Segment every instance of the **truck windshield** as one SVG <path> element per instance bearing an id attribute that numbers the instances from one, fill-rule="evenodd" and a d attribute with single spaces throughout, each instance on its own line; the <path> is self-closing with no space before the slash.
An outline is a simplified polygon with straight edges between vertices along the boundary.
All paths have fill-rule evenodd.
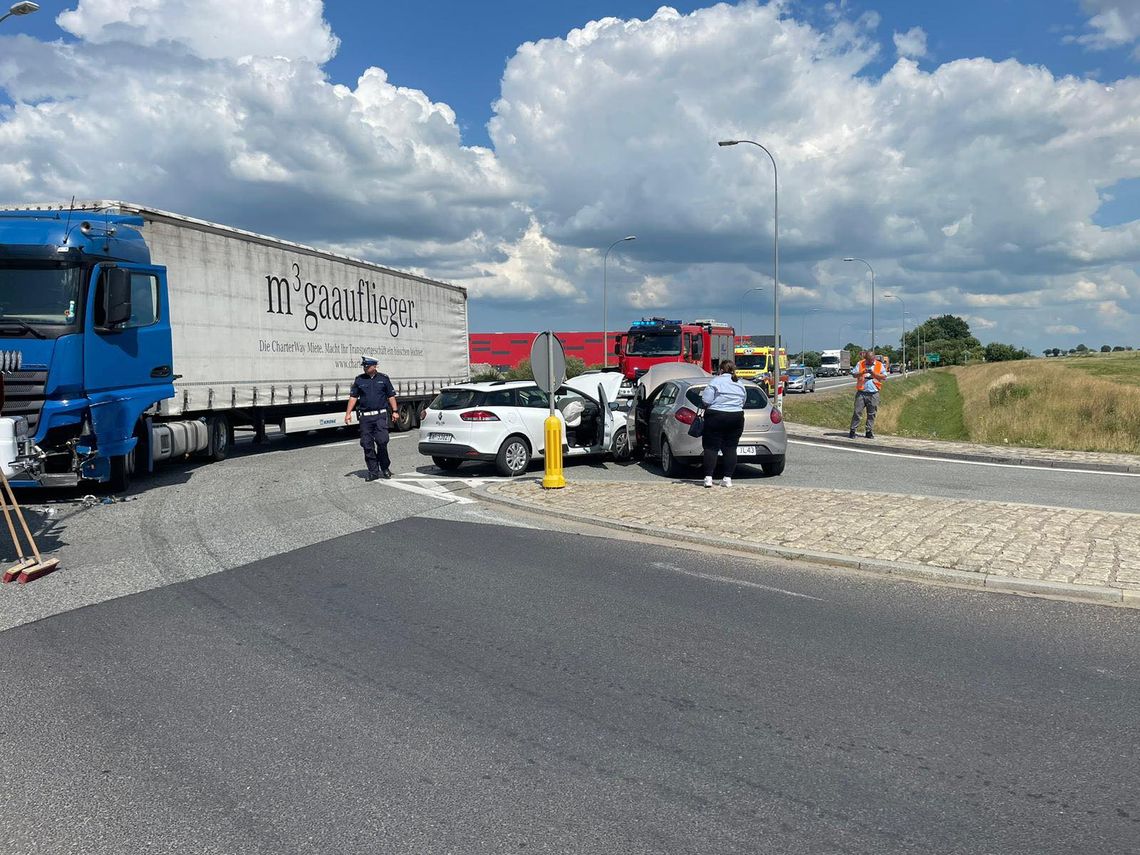
<path id="1" fill-rule="evenodd" d="M 768 359 L 766 354 L 736 354 L 735 361 L 738 368 L 748 370 L 766 370 L 768 366 Z"/>
<path id="2" fill-rule="evenodd" d="M 838 356 L 821 356 L 821 365 L 829 365 L 833 364 L 837 365 L 840 361 Z"/>
<path id="3" fill-rule="evenodd" d="M 78 319 L 79 296 L 82 277 L 82 266 L 51 261 L 43 262 L 0 262 L 0 328 L 12 326 L 72 326 Z"/>
<path id="4" fill-rule="evenodd" d="M 677 333 L 652 333 L 640 332 L 638 333 L 630 333 L 627 338 L 626 353 L 632 356 L 670 356 L 681 355 L 681 335 Z"/>

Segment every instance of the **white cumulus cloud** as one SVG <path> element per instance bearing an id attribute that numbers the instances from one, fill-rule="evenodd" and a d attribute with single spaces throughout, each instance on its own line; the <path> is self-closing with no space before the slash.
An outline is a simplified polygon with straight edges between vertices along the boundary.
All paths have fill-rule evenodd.
<path id="1" fill-rule="evenodd" d="M 896 51 L 900 57 L 919 59 L 927 56 L 927 34 L 922 28 L 916 26 L 903 33 L 896 32 L 892 35 Z"/>
<path id="2" fill-rule="evenodd" d="M 1134 0 L 1081 0 L 1082 7 L 1092 16 L 1087 23 L 1088 32 L 1078 36 L 1069 36 L 1066 40 L 1081 44 L 1092 50 L 1105 50 L 1130 45 L 1140 40 L 1140 5 Z"/>
<path id="3" fill-rule="evenodd" d="M 198 56 L 211 59 L 250 56 L 276 56 L 322 63 L 334 55 L 339 43 L 324 20 L 322 0 L 253 0 L 238 2 L 231 0 L 80 0 L 76 9 L 63 12 L 56 19 L 62 28 L 89 43 L 100 44 L 115 42 L 151 46 L 165 42 L 183 46 Z"/>

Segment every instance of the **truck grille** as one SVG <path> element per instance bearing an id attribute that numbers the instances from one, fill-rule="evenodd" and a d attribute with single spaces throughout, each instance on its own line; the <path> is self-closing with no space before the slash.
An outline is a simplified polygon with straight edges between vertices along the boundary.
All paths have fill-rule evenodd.
<path id="1" fill-rule="evenodd" d="M 29 428 L 29 435 L 35 435 L 45 399 L 45 392 L 48 370 L 28 370 L 5 372 L 3 377 L 5 394 L 2 416 L 24 416 L 27 420 Z"/>

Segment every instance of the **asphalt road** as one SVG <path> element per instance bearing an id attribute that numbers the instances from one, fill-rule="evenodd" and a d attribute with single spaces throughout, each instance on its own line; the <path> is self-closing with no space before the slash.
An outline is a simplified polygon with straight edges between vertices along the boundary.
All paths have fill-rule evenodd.
<path id="1" fill-rule="evenodd" d="M 875 451 L 875 440 L 869 440 L 852 449 L 792 440 L 785 472 L 774 481 L 782 486 L 868 491 L 888 495 L 914 495 L 1034 504 L 1068 508 L 1140 513 L 1140 475 L 1071 471 L 912 457 Z M 566 460 L 565 469 L 566 479 L 659 480 L 664 477 L 655 461 L 635 461 L 621 466 L 610 460 Z M 400 448 L 399 472 L 417 472 L 423 476 L 442 479 L 448 477 L 432 465 L 429 459 L 414 454 L 414 439 Z M 498 477 L 493 464 L 465 463 L 458 471 L 458 476 L 469 479 Z M 766 480 L 759 467 L 741 464 L 734 479 L 742 484 Z M 532 465 L 532 472 L 542 473 L 541 458 Z M 699 475 L 694 467 L 692 477 Z"/>
<path id="2" fill-rule="evenodd" d="M 1140 647 L 1135 612 L 993 596 L 568 535 L 439 520 L 404 519 L 226 572 L 68 613 L 3 633 L 0 708 L 5 724 L 0 850 L 12 853 L 482 853 L 515 852 L 638 853 L 1124 853 L 1140 842 L 1140 783 L 1133 750 L 1140 738 Z"/>

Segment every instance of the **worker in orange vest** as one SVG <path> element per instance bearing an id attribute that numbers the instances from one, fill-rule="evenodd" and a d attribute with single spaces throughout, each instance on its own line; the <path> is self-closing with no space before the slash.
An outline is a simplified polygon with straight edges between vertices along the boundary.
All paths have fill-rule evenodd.
<path id="1" fill-rule="evenodd" d="M 857 429 L 864 412 L 866 413 L 866 439 L 874 438 L 873 427 L 879 404 L 880 396 L 879 392 L 886 379 L 886 374 L 882 362 L 870 351 L 863 351 L 859 362 L 852 369 L 850 373 L 856 377 L 856 390 L 853 415 L 849 432 L 849 438 L 855 438 Z"/>

